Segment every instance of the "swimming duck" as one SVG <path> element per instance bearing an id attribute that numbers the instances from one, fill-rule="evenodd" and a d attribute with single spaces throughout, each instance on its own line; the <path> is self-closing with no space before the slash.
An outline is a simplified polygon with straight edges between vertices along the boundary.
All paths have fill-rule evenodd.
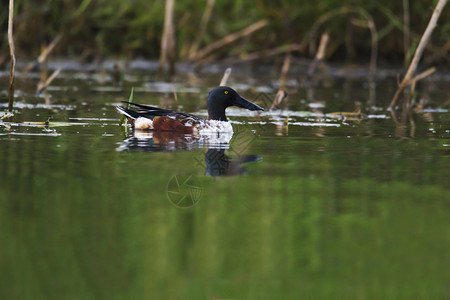
<path id="1" fill-rule="evenodd" d="M 208 120 L 191 114 L 160 108 L 153 106 L 137 104 L 125 102 L 134 108 L 134 110 L 127 109 L 120 106 L 115 106 L 119 113 L 125 115 L 135 129 L 143 130 L 168 131 L 180 132 L 190 134 L 198 134 L 228 132 L 233 132 L 232 126 L 228 121 L 225 113 L 226 107 L 235 106 L 245 108 L 252 111 L 263 110 L 263 108 L 241 97 L 236 91 L 229 87 L 225 86 L 219 86 L 210 91 L 207 101 Z"/>

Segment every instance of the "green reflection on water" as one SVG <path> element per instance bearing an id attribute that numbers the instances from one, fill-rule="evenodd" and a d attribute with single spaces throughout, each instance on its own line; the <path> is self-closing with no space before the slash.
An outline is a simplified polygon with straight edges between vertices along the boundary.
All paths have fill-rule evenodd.
<path id="1" fill-rule="evenodd" d="M 263 299 L 353 299 L 445 299 L 448 295 L 448 260 L 449 232 L 448 224 L 449 178 L 448 157 L 432 139 L 421 138 L 405 141 L 389 138 L 356 136 L 352 128 L 335 129 L 337 134 L 318 138 L 310 128 L 291 131 L 289 137 L 275 137 L 270 130 L 250 144 L 247 154 L 259 154 L 264 160 L 246 165 L 248 175 L 217 178 L 205 177 L 201 162 L 207 149 L 163 153 L 126 153 L 114 151 L 121 139 L 118 127 L 111 126 L 106 129 L 93 127 L 57 137 L 3 136 L 0 142 L 0 299 L 7 299 Z M 202 199 L 191 208 L 178 208 L 167 200 L 167 183 L 176 174 L 193 174 L 202 180 Z M 116 135 L 101 136 L 105 130 Z"/>
<path id="2" fill-rule="evenodd" d="M 414 135 L 409 127 L 399 132 L 391 118 L 356 122 L 328 121 L 337 127 L 289 126 L 288 136 L 276 136 L 280 131 L 266 118 L 263 126 L 232 125 L 244 135 L 235 136 L 231 148 L 225 152 L 228 156 L 255 155 L 263 160 L 244 164 L 246 175 L 214 178 L 206 176 L 205 149 L 169 152 L 116 152 L 124 139 L 115 121 L 79 121 L 93 124 L 87 126 L 75 125 L 55 129 L 60 136 L 9 135 L 7 129 L 0 127 L 0 299 L 356 299 L 448 299 L 450 276 L 448 272 L 450 175 L 448 148 L 449 142 L 449 112 L 423 117 L 426 113 L 414 115 Z M 14 122 L 45 121 L 50 116 L 54 122 L 76 122 L 76 118 L 119 118 L 110 103 L 128 99 L 131 84 L 142 89 L 144 82 L 126 82 L 122 93 L 97 93 L 89 90 L 90 81 L 75 82 L 69 79 L 67 86 L 79 86 L 79 92 L 52 93 L 55 104 L 70 105 L 69 109 L 47 108 L 19 109 L 14 118 Z M 307 105 L 315 98 L 326 102 L 325 112 L 354 111 L 356 99 L 367 99 L 368 90 L 358 87 L 356 91 L 345 88 L 337 80 L 333 88 L 316 88 L 316 97 L 308 98 L 304 89 L 290 96 L 289 107 L 292 111 L 315 110 Z M 192 112 L 203 110 L 207 91 L 206 87 L 201 93 L 178 93 L 179 101 L 163 93 L 137 92 L 135 101 Z M 169 181 L 177 175 L 193 175 L 201 184 L 201 199 L 191 208 L 178 208 L 170 202 L 167 195 Z M 446 85 L 441 84 L 431 99 L 444 103 Z M 378 89 L 378 98 L 387 101 L 393 92 L 381 85 Z M 43 128 L 14 128 L 15 133 L 46 133 Z M 38 105 L 44 100 L 28 95 L 19 101 Z M 306 116 L 289 122 L 316 122 Z M 220 81 L 221 73 L 209 79 L 212 85 Z M 250 99 L 258 97 L 256 92 L 247 91 L 245 96 Z M 248 133 L 256 129 L 256 137 Z M 393 79 L 388 86 L 396 86 Z"/>

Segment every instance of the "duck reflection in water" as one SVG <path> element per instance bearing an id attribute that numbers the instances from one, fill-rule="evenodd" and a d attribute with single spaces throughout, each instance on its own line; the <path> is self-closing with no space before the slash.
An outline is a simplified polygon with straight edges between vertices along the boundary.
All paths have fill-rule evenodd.
<path id="1" fill-rule="evenodd" d="M 233 135 L 233 128 L 226 116 L 225 112 L 228 107 L 233 106 L 253 111 L 261 111 L 265 109 L 241 97 L 234 89 L 226 86 L 219 86 L 210 91 L 207 100 L 208 119 L 200 117 L 187 113 L 152 106 L 126 102 L 127 108 L 120 106 L 116 106 L 117 111 L 128 119 L 134 131 L 134 137 L 125 140 L 118 150 L 149 151 L 159 151 L 190 150 L 198 148 L 208 148 L 205 158 L 206 164 L 206 174 L 214 176 L 235 175 L 244 173 L 245 169 L 241 165 L 246 162 L 257 161 L 256 156 L 247 156 L 232 160 L 225 153 L 225 149 L 229 149 L 231 139 Z"/>
<path id="2" fill-rule="evenodd" d="M 200 164 L 205 168 L 206 175 L 211 176 L 230 176 L 247 174 L 244 164 L 251 162 L 257 162 L 263 159 L 259 156 L 255 155 L 250 155 L 236 154 L 231 157 L 225 152 L 231 151 L 229 141 L 231 140 L 232 132 L 230 136 L 222 135 L 219 140 L 224 142 L 218 142 L 218 135 L 210 136 L 202 136 L 200 139 L 198 136 L 176 132 L 148 131 L 141 131 L 135 130 L 133 135 L 125 139 L 116 150 L 118 151 L 139 152 L 169 152 L 179 150 L 183 150 L 208 149 L 205 154 L 205 166 L 199 159 Z"/>
<path id="3" fill-rule="evenodd" d="M 226 176 L 241 175 L 246 174 L 246 168 L 242 165 L 249 162 L 256 162 L 261 160 L 261 157 L 256 155 L 240 155 L 239 157 L 231 159 L 226 153 L 225 155 L 225 149 L 218 149 L 210 148 L 205 154 L 206 170 L 206 174 L 210 176 Z"/>

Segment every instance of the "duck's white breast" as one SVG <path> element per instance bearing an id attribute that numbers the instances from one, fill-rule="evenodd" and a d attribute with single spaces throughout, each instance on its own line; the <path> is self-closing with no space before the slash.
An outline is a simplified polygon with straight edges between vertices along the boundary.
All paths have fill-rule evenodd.
<path id="1" fill-rule="evenodd" d="M 232 125 L 228 122 L 224 121 L 210 120 L 206 120 L 202 122 L 195 126 L 197 133 L 201 135 L 205 135 L 217 133 L 233 133 L 233 129 Z"/>

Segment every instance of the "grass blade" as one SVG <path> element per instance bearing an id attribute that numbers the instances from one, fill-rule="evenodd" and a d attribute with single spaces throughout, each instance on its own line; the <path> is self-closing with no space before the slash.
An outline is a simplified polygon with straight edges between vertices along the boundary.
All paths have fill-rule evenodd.
<path id="1" fill-rule="evenodd" d="M 133 101 L 133 98 L 134 88 L 132 87 L 130 95 L 128 101 L 129 103 L 127 108 L 130 109 L 130 103 L 134 102 Z M 127 124 L 127 120 L 125 116 L 126 115 L 122 115 L 121 120 L 120 118 L 119 126 L 122 126 L 124 124 L 126 125 Z"/>

